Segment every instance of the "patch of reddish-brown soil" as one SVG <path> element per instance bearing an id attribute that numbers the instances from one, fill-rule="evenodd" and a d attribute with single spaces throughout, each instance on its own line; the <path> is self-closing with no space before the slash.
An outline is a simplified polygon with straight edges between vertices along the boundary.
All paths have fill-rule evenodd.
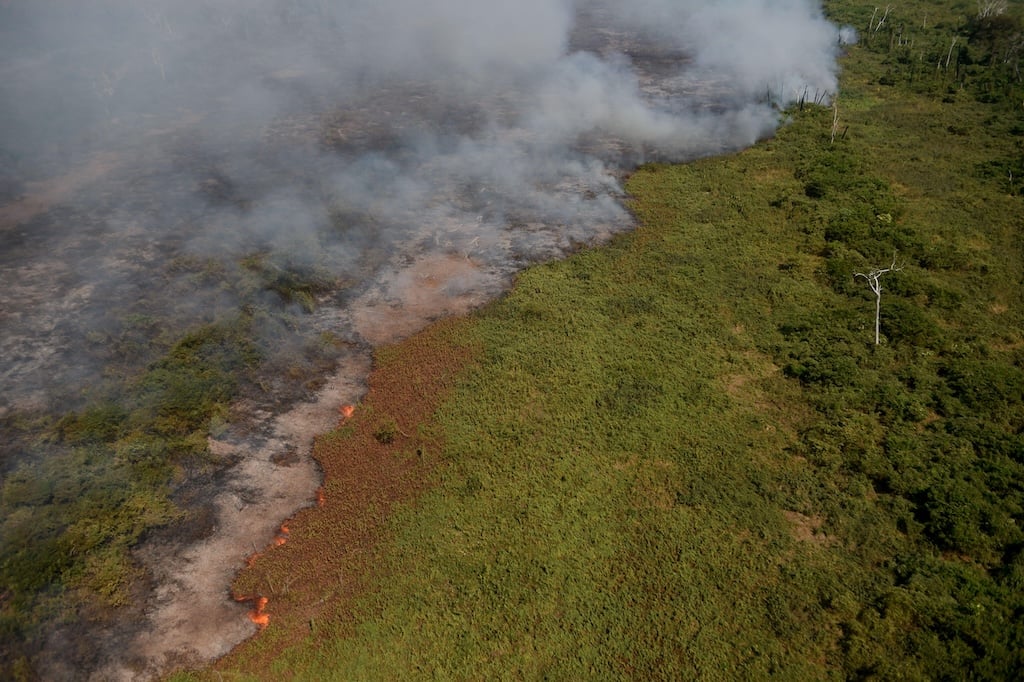
<path id="1" fill-rule="evenodd" d="M 396 345 L 379 348 L 366 399 L 346 418 L 339 409 L 339 429 L 317 439 L 313 454 L 323 468 L 324 482 L 317 506 L 302 510 L 289 520 L 275 542 L 252 557 L 232 586 L 236 597 L 253 603 L 253 616 L 266 617 L 268 623 L 256 639 L 241 644 L 215 666 L 259 673 L 286 647 L 320 628 L 342 633 L 353 625 L 353 598 L 363 590 L 372 574 L 389 513 L 395 504 L 411 502 L 430 484 L 441 446 L 437 435 L 419 427 L 427 423 L 460 372 L 473 359 L 475 349 L 464 340 L 465 319 L 447 319 Z"/>

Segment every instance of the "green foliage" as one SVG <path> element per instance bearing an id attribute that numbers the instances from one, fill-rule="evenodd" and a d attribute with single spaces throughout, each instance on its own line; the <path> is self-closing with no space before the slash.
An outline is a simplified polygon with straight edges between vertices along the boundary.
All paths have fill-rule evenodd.
<path id="1" fill-rule="evenodd" d="M 878 31 L 869 6 L 826 2 L 829 13 L 860 28 L 863 40 L 846 57 L 838 109 L 848 134 L 830 144 L 831 110 L 805 105 L 773 139 L 729 158 L 643 168 L 628 183 L 641 228 L 605 247 L 523 273 L 514 292 L 477 316 L 474 331 L 482 356 L 438 415 L 447 443 L 440 487 L 394 518 L 378 581 L 356 606 L 357 622 L 350 636 L 316 632 L 285 652 L 272 672 L 308 679 L 459 677 L 594 679 L 754 678 L 1010 679 L 1024 671 L 1024 468 L 1024 359 L 1020 199 L 1000 177 L 1017 113 L 1009 113 L 1018 86 L 994 60 L 1004 29 L 972 22 L 973 4 L 912 2 L 896 7 Z M 882 345 L 873 345 L 874 295 L 852 274 L 888 265 L 895 254 L 903 269 L 883 278 Z M 964 49 L 949 52 L 953 35 Z"/>
<path id="2" fill-rule="evenodd" d="M 283 267 L 273 263 L 266 254 L 255 254 L 243 260 L 242 265 L 259 278 L 261 288 L 276 293 L 284 303 L 296 303 L 306 312 L 311 312 L 316 308 L 316 296 L 335 290 L 337 284 L 336 279 L 327 272 L 318 268 L 287 263 Z"/>
<path id="3" fill-rule="evenodd" d="M 168 495 L 176 466 L 207 457 L 206 435 L 211 419 L 222 413 L 235 393 L 240 376 L 258 361 L 245 317 L 231 324 L 205 325 L 186 334 L 140 376 L 121 388 L 123 393 L 103 397 L 80 411 L 68 413 L 49 426 L 26 424 L 24 431 L 13 431 L 26 450 L 0 487 L 0 590 L 5 596 L 0 605 L 0 616 L 18 639 L 36 639 L 35 628 L 44 627 L 48 619 L 84 600 L 98 607 L 116 607 L 128 603 L 131 583 L 138 575 L 129 550 L 145 531 L 182 517 Z"/>
<path id="4" fill-rule="evenodd" d="M 374 432 L 374 437 L 380 444 L 390 444 L 396 439 L 400 432 L 396 421 L 390 417 L 383 417 Z"/>
<path id="5" fill-rule="evenodd" d="M 58 424 L 62 436 L 68 443 L 79 444 L 109 442 L 115 439 L 123 427 L 127 414 L 121 406 L 115 403 L 109 402 L 94 406 L 79 414 L 73 413 L 64 417 Z"/>

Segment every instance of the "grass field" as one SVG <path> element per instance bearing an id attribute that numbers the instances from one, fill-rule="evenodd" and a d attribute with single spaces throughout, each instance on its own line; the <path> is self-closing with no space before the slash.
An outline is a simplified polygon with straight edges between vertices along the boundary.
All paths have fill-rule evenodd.
<path id="1" fill-rule="evenodd" d="M 271 551 L 238 578 L 237 592 L 267 596 L 270 627 L 209 670 L 177 674 L 174 679 L 784 679 L 1010 679 L 1024 672 L 1024 330 L 1021 179 L 1024 175 L 1024 99 L 1012 47 L 1021 34 L 1019 3 L 993 25 L 978 20 L 974 3 L 904 3 L 876 31 L 871 5 L 827 2 L 832 17 L 860 28 L 863 40 L 846 56 L 837 107 L 794 106 L 776 137 L 741 153 L 684 165 L 642 167 L 627 184 L 640 228 L 606 246 L 524 272 L 509 295 L 466 320 L 452 321 L 400 346 L 380 350 L 374 388 L 349 424 L 319 440 L 316 453 L 327 469 L 324 506 L 293 521 L 288 544 Z M 337 477 L 332 461 L 398 471 L 378 493 Z M 856 274 L 895 263 L 900 269 L 882 276 L 881 344 L 874 344 L 874 294 Z"/>

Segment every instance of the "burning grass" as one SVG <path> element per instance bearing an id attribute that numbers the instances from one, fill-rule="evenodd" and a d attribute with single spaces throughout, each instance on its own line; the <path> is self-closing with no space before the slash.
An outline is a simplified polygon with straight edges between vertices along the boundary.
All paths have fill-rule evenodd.
<path id="1" fill-rule="evenodd" d="M 475 348 L 462 337 L 465 320 L 449 320 L 393 347 L 379 349 L 368 393 L 360 405 L 341 405 L 338 430 L 317 439 L 313 454 L 323 469 L 325 485 L 317 495 L 317 506 L 300 512 L 286 523 L 271 546 L 251 557 L 247 568 L 237 577 L 232 590 L 241 599 L 254 602 L 253 621 L 268 627 L 252 647 L 243 647 L 219 663 L 224 666 L 238 665 L 250 670 L 265 669 L 277 655 L 312 630 L 348 631 L 355 625 L 351 598 L 379 577 L 379 539 L 387 533 L 387 520 L 393 508 L 414 504 L 416 497 L 436 479 L 436 467 L 442 443 L 436 431 L 428 426 L 430 417 L 458 375 L 475 356 Z M 379 438 L 383 427 L 388 428 L 389 438 Z M 328 599 L 321 591 L 330 584 Z"/>

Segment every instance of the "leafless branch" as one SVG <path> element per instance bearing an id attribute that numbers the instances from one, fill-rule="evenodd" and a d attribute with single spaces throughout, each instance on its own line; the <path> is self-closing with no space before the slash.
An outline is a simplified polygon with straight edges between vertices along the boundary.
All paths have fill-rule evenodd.
<path id="1" fill-rule="evenodd" d="M 984 18 L 1001 15 L 1007 10 L 1007 4 L 1006 0 L 977 0 L 978 10 L 978 18 Z"/>
<path id="2" fill-rule="evenodd" d="M 870 288 L 876 297 L 875 324 L 875 345 L 879 345 L 880 341 L 880 305 L 882 288 L 880 280 L 882 276 L 890 272 L 897 272 L 903 270 L 902 266 L 897 265 L 897 257 L 895 251 L 889 268 L 877 268 L 872 270 L 867 273 L 854 273 L 854 278 L 863 277 L 868 283 Z"/>
<path id="3" fill-rule="evenodd" d="M 882 16 L 877 23 L 874 28 L 874 33 L 881 29 L 893 7 L 892 5 L 887 5 Z M 874 8 L 876 13 L 878 8 Z M 874 17 L 874 13 L 872 16 Z"/>
<path id="4" fill-rule="evenodd" d="M 166 82 L 166 74 L 165 67 L 159 52 L 158 48 L 154 47 L 152 49 L 152 56 L 154 64 L 159 68 L 162 80 Z"/>

